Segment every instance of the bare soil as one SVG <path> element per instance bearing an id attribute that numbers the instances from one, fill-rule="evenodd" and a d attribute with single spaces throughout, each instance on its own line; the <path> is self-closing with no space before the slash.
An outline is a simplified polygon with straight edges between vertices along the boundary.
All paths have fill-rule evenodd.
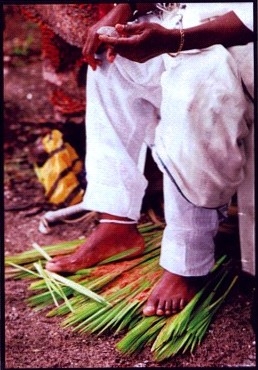
<path id="1" fill-rule="evenodd" d="M 179 355 L 161 364 L 155 363 L 147 346 L 142 353 L 128 357 L 121 355 L 114 346 L 122 336 L 116 335 L 87 336 L 60 327 L 60 318 L 46 318 L 44 311 L 36 311 L 27 306 L 25 300 L 31 294 L 28 290 L 29 281 L 23 280 L 15 280 L 11 278 L 5 280 L 5 369 L 28 368 L 68 368 L 179 367 L 256 367 L 255 336 L 251 321 L 254 291 L 254 282 L 252 278 L 243 276 L 222 307 L 211 326 L 203 342 L 193 354 Z M 87 225 L 82 221 L 76 224 L 61 224 L 53 228 L 51 234 L 43 235 L 38 230 L 39 219 L 46 210 L 46 205 L 42 187 L 38 182 L 28 157 L 29 147 L 44 131 L 45 127 L 60 127 L 60 123 L 55 120 L 52 107 L 47 98 L 48 87 L 42 78 L 41 68 L 42 64 L 40 53 L 40 34 L 38 29 L 27 23 L 17 14 L 11 16 L 7 12 L 4 39 L 4 55 L 5 59 L 4 72 L 4 163 L 5 167 L 4 178 L 4 195 L 5 209 L 4 218 L 5 256 L 11 255 L 30 249 L 33 242 L 43 245 L 49 245 L 66 240 L 76 239 L 88 232 Z M 217 238 L 218 248 L 223 248 L 234 255 L 239 255 L 239 244 L 237 218 L 232 218 L 231 223 L 231 233 L 221 233 Z M 33 43 L 27 56 L 18 55 L 13 52 L 15 46 L 26 39 L 28 32 L 33 34 Z M 69 125 L 63 128 L 68 129 Z"/>

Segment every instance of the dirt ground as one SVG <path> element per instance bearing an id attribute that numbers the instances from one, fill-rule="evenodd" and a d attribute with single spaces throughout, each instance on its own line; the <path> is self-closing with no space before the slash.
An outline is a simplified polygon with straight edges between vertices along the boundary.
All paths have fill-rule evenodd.
<path id="1" fill-rule="evenodd" d="M 254 283 L 252 278 L 243 277 L 233 290 L 211 325 L 203 342 L 193 354 L 179 355 L 161 364 L 153 362 L 148 346 L 139 354 L 128 357 L 121 355 L 114 346 L 122 336 L 116 335 L 87 336 L 60 327 L 60 318 L 46 318 L 44 311 L 36 311 L 26 306 L 25 299 L 31 294 L 27 289 L 29 282 L 25 280 L 19 281 L 6 277 L 5 285 L 5 368 L 70 368 L 179 367 L 256 367 L 255 336 L 251 323 L 251 313 L 253 305 Z M 60 127 L 60 123 L 55 120 L 53 109 L 47 98 L 47 84 L 43 81 L 41 72 L 42 64 L 40 53 L 40 34 L 38 28 L 26 23 L 19 15 L 7 13 L 4 37 L 4 195 L 5 208 L 4 219 L 5 252 L 6 256 L 30 249 L 33 242 L 43 245 L 49 245 L 66 240 L 75 240 L 89 231 L 83 221 L 76 224 L 61 224 L 53 229 L 51 234 L 43 235 L 38 230 L 39 219 L 45 211 L 43 191 L 35 176 L 32 165 L 28 158 L 29 147 L 42 133 L 46 127 Z M 231 233 L 217 237 L 217 246 L 228 249 L 229 253 L 237 254 L 239 250 L 237 218 L 231 220 Z M 33 34 L 33 42 L 27 55 L 14 54 L 14 48 L 28 37 L 28 32 Z"/>

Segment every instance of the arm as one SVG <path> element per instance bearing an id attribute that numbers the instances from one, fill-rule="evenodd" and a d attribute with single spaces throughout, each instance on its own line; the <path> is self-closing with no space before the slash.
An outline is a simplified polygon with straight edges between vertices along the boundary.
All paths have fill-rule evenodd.
<path id="1" fill-rule="evenodd" d="M 175 53 L 179 48 L 181 37 L 179 30 L 175 29 L 167 29 L 155 23 L 144 23 L 125 25 L 117 24 L 116 28 L 119 33 L 128 37 L 112 38 L 104 36 L 99 36 L 100 39 L 113 49 L 113 57 L 117 53 L 129 59 L 139 62 L 144 62 L 151 58 L 164 53 Z M 208 47 L 215 44 L 221 44 L 226 47 L 245 44 L 254 40 L 254 33 L 247 28 L 236 15 L 233 11 L 232 11 L 214 20 L 184 30 L 184 41 L 182 50 L 200 49 Z M 109 61 L 112 62 L 112 53 Z"/>
<path id="2" fill-rule="evenodd" d="M 185 30 L 185 37 L 184 50 L 187 50 L 195 48 L 201 49 L 215 44 L 221 44 L 226 47 L 238 45 L 243 45 L 249 42 L 254 41 L 254 36 L 253 32 L 246 27 L 236 15 L 233 11 L 221 16 L 214 20 L 203 24 L 196 27 L 190 28 Z"/>

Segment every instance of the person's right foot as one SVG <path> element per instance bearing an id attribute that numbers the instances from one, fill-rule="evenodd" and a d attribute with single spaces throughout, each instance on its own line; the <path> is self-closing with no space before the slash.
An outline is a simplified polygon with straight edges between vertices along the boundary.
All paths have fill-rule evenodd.
<path id="1" fill-rule="evenodd" d="M 75 250 L 75 252 L 69 255 L 55 257 L 46 263 L 46 269 L 53 272 L 62 273 L 73 273 L 81 269 L 91 267 L 108 258 L 117 254 L 128 250 L 129 254 L 125 259 L 128 259 L 139 256 L 144 252 L 144 239 L 138 230 L 136 224 L 100 223 L 92 232 L 84 243 Z"/>

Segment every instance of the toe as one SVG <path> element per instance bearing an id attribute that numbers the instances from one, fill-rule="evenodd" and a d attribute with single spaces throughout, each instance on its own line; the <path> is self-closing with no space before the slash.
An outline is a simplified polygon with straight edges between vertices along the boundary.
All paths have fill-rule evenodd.
<path id="1" fill-rule="evenodd" d="M 153 306 L 149 305 L 145 307 L 144 306 L 143 313 L 146 316 L 152 316 L 156 314 L 156 308 Z"/>
<path id="2" fill-rule="evenodd" d="M 172 304 L 171 300 L 167 300 L 169 301 L 166 301 L 165 306 L 165 314 L 166 316 L 170 316 L 172 313 Z"/>
<path id="3" fill-rule="evenodd" d="M 156 311 L 156 315 L 159 316 L 164 316 L 165 314 L 164 309 L 160 307 L 158 307 Z"/>
<path id="4" fill-rule="evenodd" d="M 174 300 L 173 298 L 172 305 L 172 313 L 176 313 L 180 311 L 180 306 L 179 308 L 180 300 L 175 298 Z"/>
<path id="5" fill-rule="evenodd" d="M 146 304 L 144 308 L 143 309 L 143 314 L 146 316 L 152 316 L 156 315 L 156 311 L 158 303 L 158 301 L 157 300 L 153 300 L 149 299 Z"/>
<path id="6" fill-rule="evenodd" d="M 165 314 L 166 307 L 166 303 L 165 301 L 160 299 L 157 306 L 156 313 L 157 316 L 164 316 Z"/>
<path id="7" fill-rule="evenodd" d="M 55 272 L 63 272 L 64 270 L 64 268 L 61 263 L 58 260 L 54 261 L 52 260 L 47 262 L 45 267 L 48 271 Z"/>
<path id="8" fill-rule="evenodd" d="M 56 263 L 57 262 L 50 260 L 52 261 L 48 261 L 46 264 L 45 268 L 49 271 L 53 272 L 57 272 L 58 268 L 56 267 L 58 267 Z"/>
<path id="9" fill-rule="evenodd" d="M 146 306 L 145 308 L 144 306 L 143 313 L 145 316 L 154 316 L 156 314 L 156 310 L 155 307 L 151 306 Z"/>
<path id="10" fill-rule="evenodd" d="M 182 310 L 183 310 L 187 303 L 184 299 L 181 299 L 179 305 L 179 309 Z"/>
<path id="11" fill-rule="evenodd" d="M 183 310 L 185 307 L 187 303 L 187 301 L 185 299 L 181 298 L 175 298 L 172 302 L 172 313 L 177 313 Z"/>

